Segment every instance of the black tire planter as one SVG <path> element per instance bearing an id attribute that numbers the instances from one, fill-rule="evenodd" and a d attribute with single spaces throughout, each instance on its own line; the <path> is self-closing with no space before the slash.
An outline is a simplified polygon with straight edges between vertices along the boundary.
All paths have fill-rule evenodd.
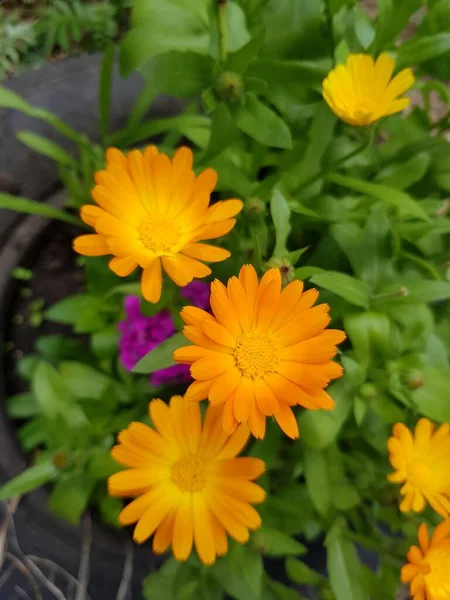
<path id="1" fill-rule="evenodd" d="M 23 552 L 51 560 L 76 577 L 78 572 L 85 532 L 82 525 L 75 527 L 55 516 L 48 508 L 48 490 L 42 488 L 23 496 L 14 517 L 18 540 Z M 20 264 L 32 267 L 39 253 L 39 247 L 48 240 L 49 234 L 55 225 L 40 217 L 23 217 L 0 249 L 0 345 L 4 347 L 9 318 L 11 314 L 11 302 L 19 284 L 10 278 L 11 269 Z M 131 540 L 129 531 L 117 531 L 100 523 L 96 516 L 91 516 L 92 540 L 90 554 L 90 574 L 88 591 L 92 600 L 114 600 L 120 584 L 128 545 L 129 552 Z M 6 397 L 12 392 L 5 387 L 7 362 L 4 355 L 0 364 L 0 437 L 2 444 L 0 455 L 0 482 L 4 482 L 19 474 L 28 466 L 28 462 L 18 443 L 15 426 L 6 413 Z M 141 579 L 160 566 L 162 559 L 153 555 L 150 545 L 138 546 L 133 544 L 133 578 L 128 599 L 140 598 Z M 3 588 L 0 593 L 0 598 L 8 599 L 12 596 Z"/>

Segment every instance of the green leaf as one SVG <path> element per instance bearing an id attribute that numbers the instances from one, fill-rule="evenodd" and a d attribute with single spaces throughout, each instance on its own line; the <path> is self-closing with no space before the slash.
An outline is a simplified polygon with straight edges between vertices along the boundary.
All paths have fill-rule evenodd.
<path id="1" fill-rule="evenodd" d="M 0 86 L 0 107 L 5 108 L 14 109 L 22 112 L 26 112 L 31 109 L 31 105 L 24 100 L 21 96 L 12 91 L 7 88 Z"/>
<path id="2" fill-rule="evenodd" d="M 48 417 L 53 420 L 60 416 L 74 429 L 86 423 L 87 419 L 82 409 L 74 401 L 67 386 L 58 371 L 48 363 L 42 361 L 38 366 L 34 375 L 32 383 L 33 392 L 42 412 Z"/>
<path id="3" fill-rule="evenodd" d="M 173 357 L 173 352 L 180 347 L 186 345 L 187 340 L 182 333 L 176 333 L 171 337 L 164 341 L 149 352 L 137 363 L 133 369 L 133 372 L 147 374 L 170 366 L 174 364 Z"/>
<path id="4" fill-rule="evenodd" d="M 293 581 L 300 584 L 316 585 L 320 585 L 324 578 L 321 574 L 307 566 L 306 564 L 296 559 L 290 557 L 286 559 L 285 567 L 288 577 Z"/>
<path id="5" fill-rule="evenodd" d="M 0 501 L 6 500 L 12 497 L 22 495 L 36 488 L 57 478 L 58 472 L 51 459 L 51 457 L 27 469 L 0 488 Z"/>
<path id="6" fill-rule="evenodd" d="M 406 296 L 399 299 L 396 301 L 414 304 L 423 302 L 428 303 L 449 299 L 450 297 L 450 282 L 429 280 L 421 280 L 405 285 L 408 291 Z"/>
<path id="7" fill-rule="evenodd" d="M 307 550 L 305 546 L 289 535 L 280 531 L 263 526 L 253 534 L 253 540 L 256 547 L 262 551 L 265 556 L 273 556 L 300 555 L 306 553 Z"/>
<path id="8" fill-rule="evenodd" d="M 341 511 L 345 511 L 350 510 L 361 504 L 361 498 L 355 486 L 348 484 L 341 485 L 337 486 L 333 493 L 332 500 L 333 504 L 337 509 Z"/>
<path id="9" fill-rule="evenodd" d="M 78 294 L 63 299 L 55 304 L 46 311 L 46 319 L 58 323 L 72 325 L 76 333 L 84 333 L 98 330 L 103 328 L 105 324 L 100 313 L 103 306 L 103 300 L 88 294 Z"/>
<path id="10" fill-rule="evenodd" d="M 307 279 L 316 274 L 320 273 L 324 271 L 324 269 L 318 267 L 312 266 L 302 266 L 304 267 L 300 267 L 295 270 L 295 275 L 296 279 L 302 280 Z"/>
<path id="11" fill-rule="evenodd" d="M 325 453 L 319 450 L 313 450 L 305 447 L 304 452 L 305 476 L 306 484 L 309 496 L 312 503 L 316 509 L 322 516 L 326 515 L 331 505 L 332 499 L 332 489 L 328 467 Z"/>
<path id="12" fill-rule="evenodd" d="M 245 546 L 237 545 L 233 545 L 224 559 L 214 565 L 213 576 L 218 579 L 221 585 L 228 594 L 237 600 L 259 600 L 261 595 L 263 571 L 263 567 L 261 555 Z"/>
<path id="13" fill-rule="evenodd" d="M 275 229 L 276 235 L 276 243 L 273 255 L 280 258 L 287 254 L 287 240 L 291 230 L 290 221 L 290 210 L 287 201 L 281 192 L 275 187 L 271 200 L 270 205 L 271 214 Z"/>
<path id="14" fill-rule="evenodd" d="M 279 60 L 270 59 L 266 60 L 259 59 L 250 65 L 247 75 L 260 78 L 267 82 L 270 90 L 274 86 L 289 91 L 294 96 L 296 91 L 302 87 L 315 87 L 319 86 L 326 75 L 329 69 L 328 63 L 315 61 Z"/>
<path id="15" fill-rule="evenodd" d="M 100 82 L 99 95 L 100 132 L 101 140 L 105 142 L 109 127 L 109 122 L 111 99 L 113 71 L 114 66 L 115 46 L 110 42 L 107 46 L 102 59 L 99 82 Z"/>
<path id="16" fill-rule="evenodd" d="M 97 357 L 104 358 L 111 358 L 117 355 L 119 347 L 120 333 L 114 325 L 92 334 L 90 340 L 92 350 Z"/>
<path id="17" fill-rule="evenodd" d="M 300 415 L 298 420 L 299 426 L 304 444 L 313 449 L 323 449 L 332 443 L 338 434 L 346 418 L 351 407 L 351 397 L 343 380 L 331 385 L 327 390 L 331 397 L 335 400 L 336 404 L 335 408 L 330 411 L 321 410 L 315 411 L 303 411 Z"/>
<path id="18" fill-rule="evenodd" d="M 380 184 L 371 183 L 334 173 L 327 176 L 327 179 L 332 182 L 345 187 L 376 198 L 395 207 L 399 212 L 400 216 L 414 216 L 425 221 L 429 221 L 429 217 L 418 203 L 409 195 L 397 189 Z"/>
<path id="19" fill-rule="evenodd" d="M 369 600 L 369 598 L 363 584 L 363 576 L 360 563 L 355 549 L 352 543 L 348 540 L 338 535 L 332 535 L 330 534 L 326 543 L 327 549 L 327 566 L 331 587 L 337 600 Z"/>
<path id="20" fill-rule="evenodd" d="M 238 51 L 229 55 L 227 62 L 224 69 L 241 75 L 246 72 L 251 62 L 255 59 L 259 52 L 264 41 L 265 29 L 260 29 L 253 38 Z"/>
<path id="21" fill-rule="evenodd" d="M 410 67 L 441 56 L 450 52 L 450 32 L 443 32 L 430 36 L 420 37 L 407 41 L 400 46 L 398 51 L 397 68 L 401 69 L 405 67 Z"/>
<path id="22" fill-rule="evenodd" d="M 66 166 L 75 168 L 77 167 L 77 163 L 73 157 L 69 154 L 60 146 L 54 142 L 40 135 L 30 131 L 20 131 L 15 135 L 21 142 L 39 153 L 50 158 L 56 162 Z"/>
<path id="23" fill-rule="evenodd" d="M 227 105 L 223 103 L 217 105 L 211 116 L 211 134 L 208 146 L 205 155 L 204 160 L 210 160 L 223 152 L 236 138 L 238 134 L 238 131 L 233 120 L 229 109 Z"/>
<path id="24" fill-rule="evenodd" d="M 173 4 L 167 0 L 162 0 L 157 3 L 147 3 L 144 18 L 133 18 L 133 22 L 140 24 L 131 29 L 124 37 L 120 46 L 120 68 L 123 76 L 127 76 L 133 71 L 140 68 L 153 56 L 170 51 L 191 51 L 207 55 L 210 37 L 207 23 L 200 20 L 189 5 Z"/>
<path id="25" fill-rule="evenodd" d="M 153 57 L 141 70 L 142 74 L 148 82 L 148 85 L 159 92 L 166 93 L 178 97 L 185 97 L 194 96 L 200 93 L 211 85 L 214 62 L 211 57 L 198 54 L 193 52 L 177 51 L 173 51 Z"/>
<path id="26" fill-rule="evenodd" d="M 21 394 L 17 394 L 8 398 L 7 403 L 7 411 L 9 416 L 14 419 L 20 419 L 29 418 L 39 413 L 39 410 L 35 399 L 31 393 L 23 393 Z"/>
<path id="27" fill-rule="evenodd" d="M 377 174 L 376 180 L 381 182 L 385 185 L 393 186 L 398 189 L 406 189 L 418 182 L 424 177 L 431 163 L 431 157 L 429 153 L 421 152 L 404 162 L 390 164 Z"/>
<path id="28" fill-rule="evenodd" d="M 374 42 L 374 49 L 377 53 L 385 50 L 387 45 L 392 43 L 400 32 L 407 26 L 411 16 L 422 6 L 421 0 L 379 0 L 378 7 L 376 34 L 376 38 Z M 406 65 L 411 67 L 415 62 Z"/>
<path id="29" fill-rule="evenodd" d="M 356 356 L 360 359 L 361 363 L 385 356 L 389 353 L 391 327 L 389 318 L 384 314 L 372 312 L 365 312 L 363 313 L 353 313 L 345 315 L 344 322 L 344 328 L 354 348 Z"/>
<path id="30" fill-rule="evenodd" d="M 440 369 L 429 367 L 425 367 L 421 372 L 424 382 L 422 386 L 410 392 L 410 395 L 420 414 L 440 423 L 446 423 L 450 422 L 450 404 L 449 400 L 450 378 L 450 370 L 446 369 Z"/>
<path id="31" fill-rule="evenodd" d="M 80 518 L 87 506 L 94 487 L 94 480 L 83 473 L 77 474 L 68 473 L 60 476 L 53 489 L 49 499 L 49 506 L 52 511 L 60 517 L 70 522 L 76 526 L 79 522 Z"/>
<path id="32" fill-rule="evenodd" d="M 236 109 L 235 114 L 237 127 L 261 144 L 266 146 L 278 148 L 292 148 L 292 144 L 291 135 L 288 127 L 282 119 L 271 109 L 261 102 L 254 95 L 248 95 L 244 105 Z"/>
<path id="33" fill-rule="evenodd" d="M 76 225 L 80 225 L 79 219 L 61 210 L 40 202 L 35 201 L 5 193 L 0 193 L 0 208 L 12 210 L 16 212 L 42 216 Z"/>
<path id="34" fill-rule="evenodd" d="M 79 362 L 72 361 L 62 362 L 59 367 L 59 372 L 71 394 L 77 398 L 86 399 L 99 399 L 105 392 L 108 386 L 115 382 L 114 380 L 91 367 Z"/>
<path id="35" fill-rule="evenodd" d="M 369 296 L 367 286 L 361 281 L 343 273 L 331 271 L 326 271 L 321 273 L 313 275 L 310 280 L 312 283 L 330 291 L 343 298 L 352 304 L 368 309 L 369 304 Z"/>

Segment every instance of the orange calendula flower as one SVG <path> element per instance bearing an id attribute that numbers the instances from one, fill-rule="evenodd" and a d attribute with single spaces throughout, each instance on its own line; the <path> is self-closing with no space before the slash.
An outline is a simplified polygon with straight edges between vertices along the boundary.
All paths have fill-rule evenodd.
<path id="1" fill-rule="evenodd" d="M 133 150 L 127 156 L 115 148 L 108 149 L 106 155 L 106 169 L 95 174 L 96 185 L 91 194 L 98 206 L 84 205 L 81 209 L 81 219 L 96 230 L 96 234 L 78 236 L 74 241 L 74 251 L 87 256 L 115 255 L 109 263 L 109 268 L 121 277 L 129 275 L 139 266 L 143 269 L 141 283 L 143 296 L 150 302 L 157 302 L 161 296 L 162 278 L 162 267 L 177 285 L 184 286 L 191 282 L 193 278 L 201 278 L 209 275 L 212 270 L 201 261 L 212 262 L 223 261 L 231 255 L 227 250 L 199 242 L 217 238 L 229 232 L 236 222 L 233 217 L 242 210 L 243 203 L 236 199 L 218 202 L 210 206 L 210 195 L 217 182 L 217 173 L 209 167 L 196 178 L 192 169 L 193 157 L 191 150 L 185 147 L 177 150 L 172 161 L 164 154 L 160 154 L 155 146 L 148 146 L 144 152 Z"/>
<path id="2" fill-rule="evenodd" d="M 388 439 L 389 461 L 396 471 L 388 476 L 388 480 L 394 483 L 404 483 L 400 491 L 403 497 L 400 507 L 401 512 L 413 511 L 418 512 L 423 510 L 427 503 L 441 516 L 446 517 L 450 516 L 450 424 L 441 425 L 436 431 L 434 424 L 426 418 L 418 420 L 414 434 L 402 423 L 395 424 L 393 428 L 393 436 Z"/>
<path id="3" fill-rule="evenodd" d="M 411 69 L 404 69 L 391 80 L 395 64 L 395 60 L 383 52 L 375 62 L 369 54 L 350 54 L 345 65 L 340 64 L 330 72 L 323 82 L 323 96 L 333 112 L 341 119 L 350 125 L 361 126 L 368 126 L 383 117 L 402 111 L 409 105 L 409 98 L 398 98 L 414 84 L 414 77 Z"/>
<path id="4" fill-rule="evenodd" d="M 180 396 L 173 396 L 169 405 L 158 399 L 149 403 L 150 419 L 156 429 L 135 421 L 118 435 L 119 443 L 111 451 L 113 459 L 129 468 L 111 476 L 108 481 L 109 493 L 114 497 L 137 497 L 121 511 L 119 520 L 123 526 L 137 523 L 134 532 L 134 540 L 141 544 L 153 534 L 153 551 L 163 554 L 171 544 L 174 556 L 179 560 L 187 560 L 194 544 L 202 563 L 212 564 L 217 556 L 225 555 L 228 547 L 227 534 L 243 544 L 249 539 L 249 530 L 257 529 L 261 524 L 261 518 L 252 505 L 263 502 L 265 491 L 252 481 L 264 473 L 265 465 L 259 458 L 237 457 L 248 440 L 249 432 L 246 426 L 241 426 L 229 438 L 223 431 L 221 424 L 221 408 L 208 407 L 202 427 L 200 404 L 189 402 Z"/>
<path id="5" fill-rule="evenodd" d="M 303 293 L 303 284 L 299 281 L 290 282 L 282 291 L 280 270 L 275 268 L 266 272 L 259 283 L 255 269 L 250 264 L 241 268 L 239 276 L 230 278 L 226 287 L 217 279 L 212 283 L 210 301 L 213 315 L 195 307 L 185 307 L 180 314 L 187 324 L 183 333 L 195 345 L 179 348 L 174 353 L 174 360 L 191 365 L 191 374 L 195 380 L 187 390 L 186 397 L 192 400 L 209 399 L 212 405 L 224 405 L 223 426 L 226 433 L 231 434 L 239 423 L 247 423 L 253 435 L 259 439 L 265 436 L 265 418 L 272 415 L 286 434 L 292 438 L 298 437 L 298 425 L 291 408 L 297 404 L 310 409 L 332 409 L 335 403 L 324 390 L 330 380 L 342 376 L 342 367 L 331 360 L 336 353 L 336 345 L 345 339 L 345 334 L 338 330 L 323 331 L 330 321 L 328 304 L 313 306 L 319 294 L 314 288 Z"/>
<path id="6" fill-rule="evenodd" d="M 415 600 L 446 600 L 450 598 L 450 518 L 437 526 L 430 541 L 427 525 L 423 524 L 419 527 L 418 535 L 420 546 L 411 546 L 407 556 L 409 563 L 402 568 L 401 579 L 403 583 L 410 583 L 411 596 Z"/>

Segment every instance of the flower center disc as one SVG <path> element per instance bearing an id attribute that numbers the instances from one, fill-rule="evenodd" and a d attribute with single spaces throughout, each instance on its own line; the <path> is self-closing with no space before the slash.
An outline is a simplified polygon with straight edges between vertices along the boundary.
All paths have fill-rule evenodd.
<path id="1" fill-rule="evenodd" d="M 274 371 L 279 361 L 279 355 L 278 348 L 270 335 L 254 330 L 244 334 L 239 338 L 234 355 L 237 364 L 243 375 L 254 378 L 262 378 L 266 373 Z"/>
<path id="2" fill-rule="evenodd" d="M 180 490 L 189 492 L 200 491 L 204 488 L 206 479 L 205 472 L 205 462 L 195 456 L 188 456 L 182 458 L 173 465 L 171 476 L 173 482 Z"/>
<path id="3" fill-rule="evenodd" d="M 172 252 L 179 240 L 180 236 L 179 229 L 173 219 L 162 218 L 154 216 L 148 216 L 141 224 L 138 229 L 141 242 L 150 252 Z"/>

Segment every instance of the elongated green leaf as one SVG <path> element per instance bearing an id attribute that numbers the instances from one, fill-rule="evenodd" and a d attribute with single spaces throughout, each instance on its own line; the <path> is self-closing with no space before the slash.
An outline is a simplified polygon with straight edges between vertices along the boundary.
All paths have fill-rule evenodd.
<path id="1" fill-rule="evenodd" d="M 246 45 L 236 52 L 230 55 L 226 64 L 226 70 L 243 75 L 246 72 L 250 64 L 256 57 L 264 41 L 265 30 L 261 29 Z"/>
<path id="2" fill-rule="evenodd" d="M 248 95 L 244 105 L 235 110 L 236 123 L 239 129 L 260 143 L 266 146 L 278 148 L 291 148 L 292 144 L 291 135 L 288 127 L 282 119 L 271 109 L 261 102 L 254 95 Z"/>
<path id="3" fill-rule="evenodd" d="M 419 64 L 438 57 L 450 52 L 450 32 L 441 32 L 432 36 L 428 36 L 415 38 L 401 45 L 398 52 L 398 68 L 408 67 Z"/>
<path id="4" fill-rule="evenodd" d="M 287 239 L 291 230 L 290 221 L 290 210 L 286 200 L 281 192 L 276 188 L 273 193 L 270 205 L 271 214 L 276 233 L 276 244 L 273 255 L 276 257 L 284 257 L 287 253 Z"/>
<path id="5" fill-rule="evenodd" d="M 369 307 L 369 296 L 367 286 L 361 281 L 343 273 L 327 271 L 311 276 L 311 282 L 332 292 L 342 297 L 352 304 L 365 308 Z"/>
<path id="6" fill-rule="evenodd" d="M 76 525 L 87 506 L 96 480 L 82 473 L 75 473 L 73 474 L 66 474 L 60 477 L 54 487 L 50 496 L 49 501 L 50 509 L 60 517 Z"/>
<path id="7" fill-rule="evenodd" d="M 28 468 L 19 475 L 0 488 L 0 501 L 6 500 L 12 497 L 24 494 L 46 483 L 55 479 L 58 475 L 58 471 L 51 459 L 48 459 Z"/>
<path id="8" fill-rule="evenodd" d="M 115 48 L 111 42 L 105 50 L 101 65 L 100 78 L 99 101 L 100 127 L 100 133 L 102 141 L 104 141 L 108 132 L 111 100 L 112 84 L 114 62 Z"/>
<path id="9" fill-rule="evenodd" d="M 0 86 L 0 107 L 18 110 L 22 112 L 26 112 L 32 109 L 31 105 L 24 100 L 21 96 L 12 91 L 7 88 Z"/>
<path id="10" fill-rule="evenodd" d="M 173 51 L 153 57 L 141 70 L 142 73 L 150 86 L 155 90 L 178 97 L 185 97 L 197 95 L 210 86 L 212 82 L 212 73 L 214 65 L 214 60 L 210 57 L 192 52 L 178 51 Z"/>
<path id="11" fill-rule="evenodd" d="M 307 548 L 288 534 L 263 526 L 254 535 L 254 542 L 259 549 L 267 556 L 285 556 L 292 555 L 296 556 L 306 553 Z"/>
<path id="12" fill-rule="evenodd" d="M 394 186 L 398 189 L 406 189 L 423 178 L 429 168 L 431 161 L 431 157 L 429 153 L 423 152 L 414 156 L 406 162 L 396 163 L 391 164 L 377 174 L 377 181 L 381 182 L 385 185 L 390 185 Z"/>
<path id="13" fill-rule="evenodd" d="M 208 147 L 205 155 L 205 159 L 210 160 L 217 156 L 233 142 L 237 136 L 238 132 L 227 105 L 223 103 L 217 105 L 211 116 L 212 117 L 211 128 L 211 134 Z"/>
<path id="14" fill-rule="evenodd" d="M 324 579 L 322 575 L 309 567 L 304 563 L 296 559 L 290 557 L 286 559 L 285 568 L 290 579 L 296 583 L 314 585 L 318 585 Z"/>
<path id="15" fill-rule="evenodd" d="M 331 535 L 327 545 L 327 565 L 331 587 L 337 600 L 369 600 L 366 590 L 363 584 L 363 577 L 361 567 L 354 545 L 348 540 L 338 535 Z"/>
<path id="16" fill-rule="evenodd" d="M 423 385 L 415 390 L 411 391 L 410 395 L 420 414 L 440 423 L 446 423 L 450 422 L 450 404 L 449 400 L 450 378 L 450 370 L 427 367 L 422 370 Z"/>
<path id="17" fill-rule="evenodd" d="M 65 384 L 70 391 L 76 398 L 89 399 L 99 399 L 106 390 L 108 386 L 114 383 L 114 380 L 102 373 L 89 366 L 79 362 L 71 361 L 60 363 L 59 370 Z"/>
<path id="18" fill-rule="evenodd" d="M 305 447 L 304 452 L 305 476 L 308 493 L 311 501 L 315 508 L 322 516 L 326 515 L 331 505 L 332 497 L 332 485 L 325 453 L 319 450 L 313 450 Z"/>
<path id="19" fill-rule="evenodd" d="M 149 373 L 174 365 L 173 356 L 173 351 L 182 346 L 186 345 L 187 340 L 182 333 L 177 333 L 166 340 L 152 350 L 137 363 L 133 369 L 133 372 L 138 373 Z"/>
<path id="20" fill-rule="evenodd" d="M 22 394 L 18 394 L 8 398 L 7 410 L 10 417 L 16 419 L 20 419 L 29 418 L 39 413 L 39 409 L 35 399 L 31 393 L 24 393 Z"/>
<path id="21" fill-rule="evenodd" d="M 74 158 L 69 154 L 59 145 L 44 137 L 30 131 L 19 131 L 16 135 L 19 140 L 26 145 L 41 154 L 48 157 L 62 165 L 75 168 L 77 164 Z"/>
<path id="22" fill-rule="evenodd" d="M 425 221 L 429 221 L 429 217 L 418 203 L 409 195 L 397 189 L 380 184 L 371 183 L 334 173 L 327 176 L 327 180 L 342 186 L 376 198 L 397 208 L 399 212 L 400 216 L 414 216 Z"/>
<path id="23" fill-rule="evenodd" d="M 79 219 L 71 215 L 60 209 L 35 201 L 5 193 L 0 193 L 0 208 L 12 210 L 16 212 L 41 216 L 66 222 L 71 224 L 80 225 Z"/>
<path id="24" fill-rule="evenodd" d="M 372 312 L 360 312 L 346 315 L 344 321 L 346 331 L 358 357 L 362 362 L 367 361 L 374 357 L 381 355 L 385 355 L 389 352 L 391 324 L 389 318 L 384 314 Z"/>
<path id="25" fill-rule="evenodd" d="M 210 118 L 200 115 L 181 115 L 183 116 L 165 118 L 154 120 L 144 123 L 134 132 L 127 138 L 127 143 L 131 145 L 153 136 L 172 130 L 177 131 L 190 139 L 192 135 L 195 139 L 195 132 L 204 132 L 205 142 L 205 147 L 208 140 L 210 127 Z"/>
<path id="26" fill-rule="evenodd" d="M 400 302 L 415 303 L 427 302 L 432 302 L 449 299 L 450 297 L 450 282 L 444 281 L 422 280 L 410 284 L 406 286 L 407 291 L 407 295 L 399 299 Z"/>
<path id="27" fill-rule="evenodd" d="M 323 449 L 332 443 L 336 438 L 348 414 L 351 407 L 351 397 L 343 380 L 342 380 L 328 387 L 327 391 L 337 404 L 334 409 L 330 411 L 305 411 L 298 417 L 299 428 L 301 432 L 303 442 L 309 447 L 315 449 Z"/>
<path id="28" fill-rule="evenodd" d="M 140 24 L 127 33 L 121 42 L 120 57 L 120 66 L 123 76 L 129 75 L 132 71 L 141 67 L 153 56 L 174 50 L 181 51 L 191 51 L 206 55 L 208 51 L 209 39 L 208 25 L 200 20 L 197 15 L 193 14 L 191 7 L 181 5 L 177 6 L 166 0 L 162 0 L 157 3 L 147 3 L 145 20 L 139 19 L 133 22 Z"/>
<path id="29" fill-rule="evenodd" d="M 378 4 L 378 8 L 376 32 L 376 38 L 374 42 L 374 50 L 378 53 L 384 50 L 388 44 L 392 43 L 400 32 L 404 30 L 408 23 L 412 14 L 418 10 L 422 5 L 421 0 L 379 0 Z M 411 63 L 407 66 L 411 66 L 416 63 Z"/>

